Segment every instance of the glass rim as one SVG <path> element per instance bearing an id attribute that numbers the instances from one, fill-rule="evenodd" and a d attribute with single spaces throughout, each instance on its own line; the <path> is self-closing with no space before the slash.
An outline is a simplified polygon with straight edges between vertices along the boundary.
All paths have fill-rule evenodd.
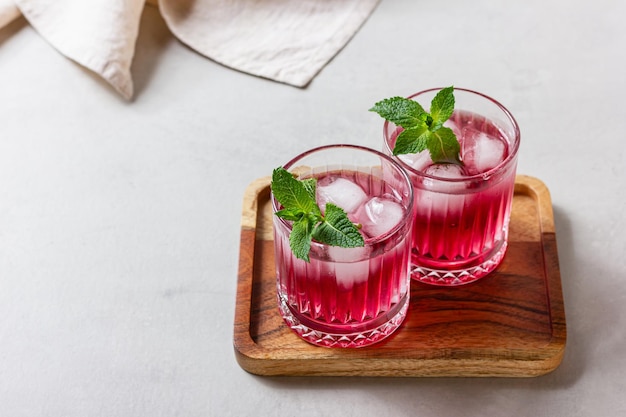
<path id="1" fill-rule="evenodd" d="M 402 177 L 403 181 L 407 184 L 407 190 L 408 194 L 406 195 L 408 203 L 404 214 L 401 220 L 390 230 L 382 234 L 368 239 L 364 235 L 365 245 L 373 245 L 384 241 L 391 236 L 395 235 L 407 222 L 410 223 L 413 215 L 414 193 L 412 182 L 407 172 L 400 163 L 388 155 L 375 149 L 360 145 L 338 143 L 340 144 L 332 144 L 324 145 L 309 149 L 297 155 L 282 166 L 284 169 L 288 170 L 296 163 L 307 156 L 317 152 L 339 148 L 350 149 L 367 152 L 379 157 L 391 164 Z M 270 189 L 273 211 L 272 216 L 276 218 L 275 213 L 278 209 L 278 202 Z M 291 224 L 283 218 L 277 217 L 279 221 L 291 230 L 292 228 Z M 313 241 L 312 244 L 327 246 L 329 245 Z"/>
<path id="2" fill-rule="evenodd" d="M 460 178 L 448 178 L 432 175 L 416 169 L 406 163 L 396 156 L 395 157 L 404 169 L 418 176 L 438 181 L 454 183 L 461 183 L 467 181 L 472 181 L 489 179 L 496 173 L 501 171 L 515 160 L 519 150 L 521 138 L 521 134 L 519 126 L 516 120 L 510 111 L 498 101 L 487 95 L 470 89 L 454 87 L 454 91 L 461 91 L 479 96 L 493 103 L 501 110 L 512 125 L 514 130 L 514 138 L 510 152 L 504 160 L 494 167 L 484 172 Z M 384 148 L 393 154 L 392 150 L 389 145 L 387 132 L 390 122 L 386 120 L 383 125 Z M 436 87 L 423 90 L 408 96 L 407 99 L 412 99 L 420 95 L 434 92 L 443 89 L 443 87 Z"/>

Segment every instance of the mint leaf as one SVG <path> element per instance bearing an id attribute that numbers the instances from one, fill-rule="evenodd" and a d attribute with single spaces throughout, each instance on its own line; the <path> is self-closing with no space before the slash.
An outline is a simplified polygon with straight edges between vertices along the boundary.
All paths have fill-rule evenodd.
<path id="1" fill-rule="evenodd" d="M 327 244 L 346 248 L 353 247 L 364 246 L 364 239 L 360 232 L 350 220 L 344 210 L 331 203 L 327 203 L 325 213 L 325 221 L 318 225 L 313 232 L 313 236 L 316 241 Z"/>
<path id="2" fill-rule="evenodd" d="M 315 183 L 311 184 L 311 181 L 298 181 L 293 175 L 283 168 L 273 170 L 271 189 L 274 195 L 279 202 L 284 208 L 292 211 L 299 210 L 303 213 L 315 212 L 321 216 L 320 211 L 315 199 Z"/>
<path id="3" fill-rule="evenodd" d="M 302 259 L 309 263 L 309 256 L 312 238 L 313 222 L 310 218 L 305 216 L 293 223 L 291 232 L 289 237 L 290 247 L 292 251 L 297 258 Z"/>
<path id="4" fill-rule="evenodd" d="M 401 127 L 408 128 L 419 125 L 423 123 L 421 116 L 427 114 L 421 106 L 420 104 L 415 101 L 406 99 L 402 97 L 393 97 L 391 98 L 385 99 L 375 104 L 370 110 L 376 112 L 384 118 Z"/>
<path id="5" fill-rule="evenodd" d="M 459 143 L 453 131 L 446 127 L 442 127 L 434 131 L 429 133 L 428 142 L 428 148 L 433 161 L 444 163 L 452 163 L 461 164 L 459 157 L 460 147 Z"/>
<path id="6" fill-rule="evenodd" d="M 276 212 L 275 215 L 286 220 L 293 221 L 297 221 L 303 218 L 303 214 L 302 210 L 296 209 L 283 209 Z"/>
<path id="7" fill-rule="evenodd" d="M 394 155 L 420 152 L 428 149 L 433 163 L 454 163 L 462 165 L 459 154 L 460 146 L 453 130 L 442 126 L 451 116 L 454 110 L 455 100 L 453 93 L 453 86 L 440 90 L 431 101 L 430 113 L 426 112 L 421 105 L 413 100 L 401 97 L 394 97 L 380 101 L 369 110 L 375 112 L 388 121 L 400 126 L 405 129 L 398 135 L 393 151 Z"/>
<path id="8" fill-rule="evenodd" d="M 453 93 L 453 87 L 448 87 L 439 91 L 433 99 L 431 103 L 430 114 L 433 119 L 433 126 L 441 127 L 445 121 L 449 119 L 453 112 L 455 103 L 455 99 Z"/>
<path id="9" fill-rule="evenodd" d="M 316 199 L 316 186 L 317 182 L 315 178 L 311 178 L 307 179 L 301 180 L 302 185 L 309 194 L 311 198 L 315 203 Z"/>
<path id="10" fill-rule="evenodd" d="M 424 150 L 428 147 L 429 130 L 425 125 L 422 125 L 410 128 L 407 128 L 400 133 L 397 138 L 393 153 L 395 155 L 413 153 L 418 153 Z"/>
<path id="11" fill-rule="evenodd" d="M 350 221 L 344 210 L 331 203 L 327 203 L 325 212 L 323 216 L 316 200 L 316 178 L 298 180 L 283 167 L 274 169 L 272 176 L 271 189 L 277 201 L 282 205 L 282 209 L 277 211 L 274 215 L 293 222 L 292 229 L 289 237 L 290 247 L 296 257 L 309 262 L 309 256 L 312 240 L 329 245 L 345 247 L 353 247 L 364 246 L 364 240 L 357 226 Z"/>

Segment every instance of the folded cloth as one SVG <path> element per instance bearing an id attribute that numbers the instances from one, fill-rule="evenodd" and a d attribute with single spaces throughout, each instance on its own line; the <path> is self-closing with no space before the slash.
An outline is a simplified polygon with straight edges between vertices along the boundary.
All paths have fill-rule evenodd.
<path id="1" fill-rule="evenodd" d="M 158 0 L 158 7 L 172 33 L 191 48 L 203 55 L 229 67 L 251 74 L 300 87 L 304 86 L 343 48 L 372 12 L 380 0 Z M 100 75 L 128 100 L 133 97 L 133 84 L 130 70 L 145 0 L 0 0 L 0 28 L 22 13 L 31 25 L 54 47 L 64 55 Z M 147 0 L 155 5 L 157 0 Z"/>
<path id="2" fill-rule="evenodd" d="M 203 55 L 234 69 L 300 87 L 307 85 L 311 80 L 347 43 L 375 8 L 380 0 L 158 0 L 161 12 L 170 29 L 178 39 Z"/>
<path id="3" fill-rule="evenodd" d="M 16 18 L 20 15 L 19 9 L 16 6 L 13 0 L 0 0 L 0 28 L 1 28 Z"/>
<path id="4" fill-rule="evenodd" d="M 49 42 L 64 55 L 100 75 L 107 81 L 124 97 L 128 99 L 132 97 L 133 87 L 130 69 L 135 48 L 135 44 L 138 33 L 141 14 L 145 0 L 14 0 L 31 25 Z"/>

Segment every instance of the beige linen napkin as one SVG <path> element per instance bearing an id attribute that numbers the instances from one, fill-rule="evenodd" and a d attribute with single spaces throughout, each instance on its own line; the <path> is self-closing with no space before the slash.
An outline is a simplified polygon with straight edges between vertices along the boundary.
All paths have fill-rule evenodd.
<path id="1" fill-rule="evenodd" d="M 225 65 L 244 72 L 301 87 L 306 85 L 347 43 L 375 8 L 380 0 L 158 0 L 162 15 L 177 38 L 201 54 Z"/>
<path id="2" fill-rule="evenodd" d="M 380 0 L 158 0 L 158 6 L 168 26 L 174 35 L 197 52 L 224 65 L 250 74 L 301 87 L 306 85 L 346 44 L 369 16 Z M 133 96 L 133 86 L 130 69 L 135 49 L 141 15 L 145 0 L 0 0 L 0 28 L 22 13 L 33 27 L 54 47 L 64 55 L 100 75 L 128 100 Z M 155 5 L 157 0 L 148 0 Z"/>
<path id="3" fill-rule="evenodd" d="M 145 0 L 14 0 L 31 25 L 53 46 L 64 55 L 100 75 L 107 81 L 124 97 L 128 99 L 132 97 L 133 87 L 130 70 L 139 28 L 140 18 Z"/>
<path id="4" fill-rule="evenodd" d="M 20 15 L 19 9 L 16 6 L 13 0 L 0 0 L 0 28 L 1 28 L 16 18 Z"/>

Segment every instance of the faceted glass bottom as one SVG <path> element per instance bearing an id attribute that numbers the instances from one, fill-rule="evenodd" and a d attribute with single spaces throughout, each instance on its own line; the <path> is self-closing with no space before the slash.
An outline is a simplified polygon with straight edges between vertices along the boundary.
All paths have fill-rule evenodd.
<path id="1" fill-rule="evenodd" d="M 499 249 L 488 259 L 484 261 L 479 265 L 466 268 L 445 270 L 447 269 L 435 269 L 413 264 L 411 266 L 411 278 L 417 281 L 432 285 L 445 286 L 456 286 L 468 284 L 476 281 L 484 277 L 496 269 L 503 259 L 508 245 L 506 239 Z"/>
<path id="2" fill-rule="evenodd" d="M 343 328 L 333 332 L 332 327 L 328 325 L 323 329 L 314 329 L 304 323 L 309 321 L 304 318 L 300 320 L 279 294 L 278 301 L 279 309 L 286 324 L 300 337 L 307 342 L 317 346 L 329 347 L 352 348 L 364 347 L 381 341 L 391 335 L 402 323 L 406 315 L 409 304 L 409 295 L 407 294 L 394 309 L 395 313 L 392 317 L 377 325 L 371 329 L 363 329 L 364 325 L 359 325 L 361 329 L 352 332 L 346 330 L 347 326 L 340 326 Z"/>

